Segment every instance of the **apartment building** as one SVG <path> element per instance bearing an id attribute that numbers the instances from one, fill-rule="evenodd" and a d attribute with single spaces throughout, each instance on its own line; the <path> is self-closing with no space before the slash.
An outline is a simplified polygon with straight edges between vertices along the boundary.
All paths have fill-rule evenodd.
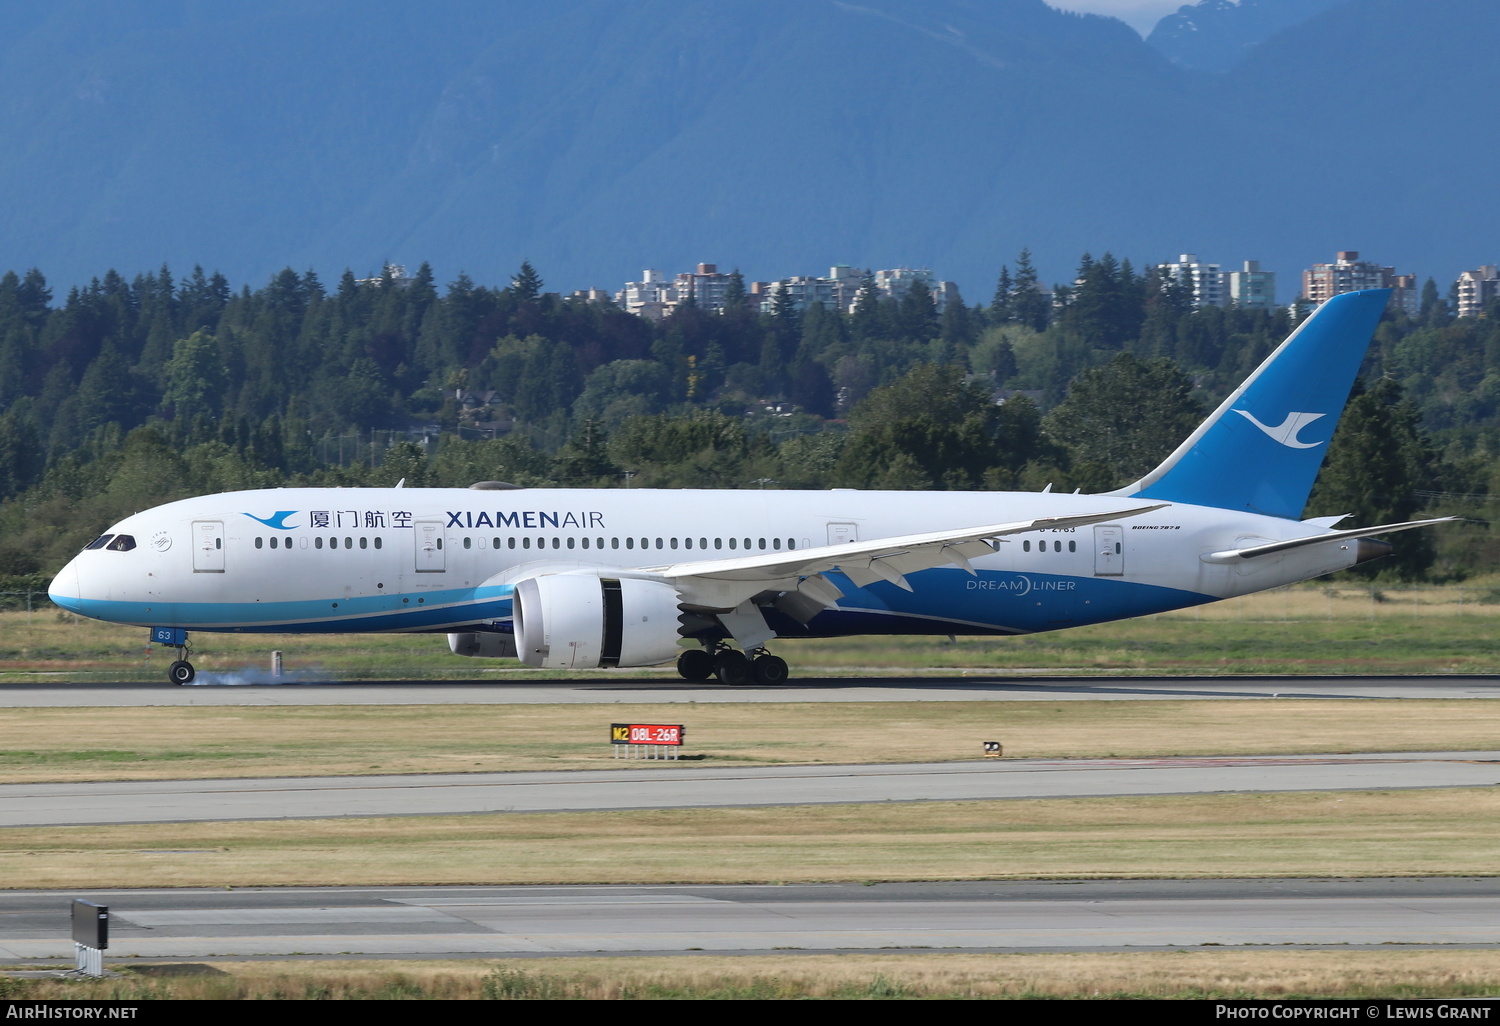
<path id="1" fill-rule="evenodd" d="M 1393 291 L 1388 306 L 1413 315 L 1417 314 L 1420 299 L 1414 275 L 1398 275 L 1393 267 L 1360 260 L 1358 251 L 1338 251 L 1335 262 L 1315 264 L 1303 272 L 1302 298 L 1310 306 L 1317 306 L 1336 295 L 1373 288 L 1389 288 Z"/>
<path id="2" fill-rule="evenodd" d="M 1457 302 L 1456 316 L 1461 318 L 1482 316 L 1489 305 L 1500 297 L 1500 273 L 1495 265 L 1484 265 L 1476 269 L 1462 272 L 1455 283 Z"/>

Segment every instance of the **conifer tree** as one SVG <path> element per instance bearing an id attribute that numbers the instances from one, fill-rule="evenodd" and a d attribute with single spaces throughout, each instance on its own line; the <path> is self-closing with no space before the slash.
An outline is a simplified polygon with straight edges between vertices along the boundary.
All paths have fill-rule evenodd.
<path id="1" fill-rule="evenodd" d="M 511 279 L 510 290 L 517 300 L 524 302 L 535 301 L 540 297 L 543 285 L 542 280 L 532 265 L 524 260 L 518 271 Z"/>
<path id="2" fill-rule="evenodd" d="M 1014 320 L 1035 331 L 1044 331 L 1050 319 L 1049 304 L 1041 289 L 1037 273 L 1031 262 L 1029 249 L 1023 249 L 1018 258 L 1013 290 L 1012 313 Z"/>

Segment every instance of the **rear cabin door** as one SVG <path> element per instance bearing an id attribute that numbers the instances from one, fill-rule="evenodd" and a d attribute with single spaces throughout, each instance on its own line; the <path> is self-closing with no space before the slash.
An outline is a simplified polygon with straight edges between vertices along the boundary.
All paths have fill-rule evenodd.
<path id="1" fill-rule="evenodd" d="M 193 521 L 192 527 L 193 569 L 195 573 L 223 573 L 225 569 L 224 546 L 224 530 L 222 521 Z"/>
<path id="2" fill-rule="evenodd" d="M 415 558 L 415 570 L 420 573 L 425 572 L 439 573 L 445 571 L 444 526 L 441 521 L 417 521 L 414 526 Z"/>
<path id="3" fill-rule="evenodd" d="M 1095 539 L 1095 568 L 1094 572 L 1096 576 L 1120 576 L 1124 574 L 1123 544 L 1123 528 L 1118 525 L 1096 525 L 1094 529 Z"/>

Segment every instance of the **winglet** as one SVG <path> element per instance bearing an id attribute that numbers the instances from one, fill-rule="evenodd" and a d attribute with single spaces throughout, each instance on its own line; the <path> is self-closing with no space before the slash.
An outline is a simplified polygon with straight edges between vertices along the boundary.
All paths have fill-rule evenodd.
<path id="1" fill-rule="evenodd" d="M 1160 465 L 1136 483 L 1107 494 L 1233 509 L 1296 519 L 1302 512 L 1372 335 L 1390 295 L 1388 288 L 1343 294 L 1327 301 L 1288 337 L 1212 415 Z"/>

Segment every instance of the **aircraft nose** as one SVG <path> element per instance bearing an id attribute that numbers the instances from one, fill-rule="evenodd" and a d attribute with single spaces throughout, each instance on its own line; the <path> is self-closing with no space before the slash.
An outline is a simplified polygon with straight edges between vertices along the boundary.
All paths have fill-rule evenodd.
<path id="1" fill-rule="evenodd" d="M 54 579 L 49 587 L 49 597 L 55 605 L 76 613 L 81 612 L 82 594 L 76 562 L 70 562 Z"/>

